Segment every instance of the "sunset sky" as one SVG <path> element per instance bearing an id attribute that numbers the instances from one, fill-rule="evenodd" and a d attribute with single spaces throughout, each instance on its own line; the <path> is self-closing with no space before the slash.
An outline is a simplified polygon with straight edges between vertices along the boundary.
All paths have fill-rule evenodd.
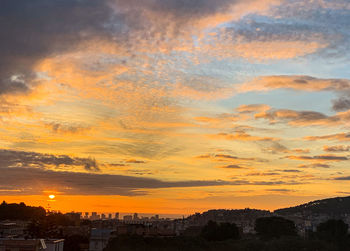
<path id="1" fill-rule="evenodd" d="M 188 214 L 215 208 L 250 208 L 271 209 L 295 205 L 316 199 L 350 195 L 350 25 L 350 1 L 344 0 L 90 0 L 0 0 L 0 199 L 9 202 L 24 202 L 30 205 L 46 206 L 49 194 L 57 195 L 55 201 L 50 204 L 51 208 L 64 211 L 135 212 L 170 214 Z"/>

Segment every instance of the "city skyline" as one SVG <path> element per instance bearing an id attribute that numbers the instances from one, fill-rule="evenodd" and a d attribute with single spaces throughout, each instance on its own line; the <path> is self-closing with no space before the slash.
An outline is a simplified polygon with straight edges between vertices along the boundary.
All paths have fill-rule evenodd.
<path id="1" fill-rule="evenodd" d="M 346 0 L 197 0 L 141 0 L 40 0 L 26 1 L 3 0 L 0 7 L 0 199 L 10 203 L 21 202 L 35 206 L 49 206 L 52 210 L 88 212 L 129 212 L 156 213 L 162 215 L 187 215 L 216 208 L 251 208 L 271 210 L 297 205 L 313 200 L 350 195 L 350 73 L 348 69 L 350 54 L 350 3 Z"/>

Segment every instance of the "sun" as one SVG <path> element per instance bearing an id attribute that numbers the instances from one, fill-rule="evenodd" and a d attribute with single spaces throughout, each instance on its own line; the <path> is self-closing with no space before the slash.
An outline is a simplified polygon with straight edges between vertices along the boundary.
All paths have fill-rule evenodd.
<path id="1" fill-rule="evenodd" d="M 56 196 L 54 195 L 50 195 L 48 196 L 51 200 L 55 199 Z"/>

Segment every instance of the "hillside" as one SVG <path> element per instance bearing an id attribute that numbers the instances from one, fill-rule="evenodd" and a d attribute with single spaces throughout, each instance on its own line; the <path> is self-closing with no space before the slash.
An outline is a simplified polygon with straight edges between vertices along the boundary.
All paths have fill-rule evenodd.
<path id="1" fill-rule="evenodd" d="M 348 197 L 339 197 L 320 200 L 313 201 L 311 202 L 293 207 L 275 210 L 274 213 L 282 215 L 291 214 L 301 213 L 306 214 L 331 214 L 335 216 L 337 215 L 350 214 L 350 196 Z"/>

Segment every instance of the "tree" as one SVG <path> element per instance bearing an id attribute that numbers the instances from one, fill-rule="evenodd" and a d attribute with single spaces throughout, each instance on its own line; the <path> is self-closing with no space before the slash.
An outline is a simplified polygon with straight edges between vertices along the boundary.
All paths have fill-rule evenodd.
<path id="1" fill-rule="evenodd" d="M 323 240 L 334 241 L 339 241 L 343 239 L 347 236 L 348 226 L 348 225 L 341 220 L 330 219 L 328 221 L 321 223 L 317 226 L 317 233 L 316 233 L 319 238 Z"/>
<path id="2" fill-rule="evenodd" d="M 286 219 L 282 217 L 273 216 L 271 217 L 264 217 L 256 219 L 255 226 L 255 231 L 256 231 L 258 235 L 265 239 L 279 238 L 282 236 L 296 236 L 297 234 L 296 228 L 294 222 L 290 220 Z"/>
<path id="3" fill-rule="evenodd" d="M 216 222 L 210 221 L 203 228 L 201 232 L 201 236 L 205 239 L 209 241 L 221 241 L 229 239 L 239 239 L 240 236 L 238 227 L 233 223 L 225 223 L 217 224 Z"/>

